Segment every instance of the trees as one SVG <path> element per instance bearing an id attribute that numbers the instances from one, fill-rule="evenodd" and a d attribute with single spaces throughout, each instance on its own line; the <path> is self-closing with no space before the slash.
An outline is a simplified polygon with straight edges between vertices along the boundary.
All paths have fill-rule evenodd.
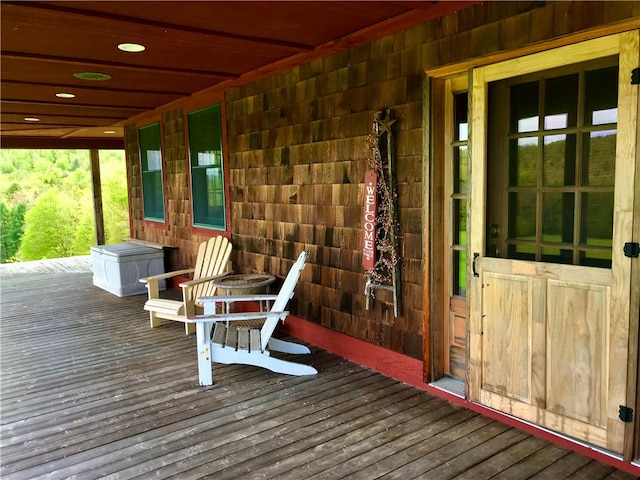
<path id="1" fill-rule="evenodd" d="M 79 219 L 74 201 L 64 193 L 52 188 L 38 198 L 35 204 L 27 213 L 25 219 L 25 231 L 20 249 L 21 259 L 25 261 L 49 258 L 58 258 L 72 256 L 74 252 L 75 233 Z"/>
<path id="2" fill-rule="evenodd" d="M 19 203 L 12 207 L 7 207 L 4 202 L 0 202 L 0 263 L 5 263 L 15 258 L 18 252 L 23 234 L 26 208 L 25 203 Z"/>
<path id="3" fill-rule="evenodd" d="M 85 150 L 0 150 L 0 172 L 2 179 L 0 186 L 0 263 L 87 254 L 95 243 L 89 151 Z M 100 151 L 100 159 L 106 243 L 117 243 L 129 235 L 128 205 L 124 151 Z"/>

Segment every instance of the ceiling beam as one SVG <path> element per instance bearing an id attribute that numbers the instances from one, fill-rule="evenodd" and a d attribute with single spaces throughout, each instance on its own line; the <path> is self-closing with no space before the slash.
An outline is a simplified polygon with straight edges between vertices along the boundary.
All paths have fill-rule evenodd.
<path id="1" fill-rule="evenodd" d="M 176 69 L 154 66 L 140 66 L 117 62 L 109 62 L 105 61 L 99 62 L 78 58 L 47 55 L 41 55 L 8 51 L 1 50 L 0 54 L 3 59 L 27 60 L 35 60 L 47 63 L 66 64 L 85 67 L 89 67 L 92 69 L 106 67 L 118 68 L 123 70 L 135 72 L 157 72 L 189 76 L 222 78 L 227 79 L 237 78 L 239 75 L 228 72 L 219 72 L 206 70 L 184 69 Z"/>
<path id="2" fill-rule="evenodd" d="M 25 2 L 7 1 L 2 3 L 4 3 L 24 8 L 31 8 L 65 13 L 79 15 L 101 19 L 108 19 L 113 21 L 130 23 L 136 25 L 141 25 L 164 29 L 168 29 L 217 37 L 260 44 L 265 44 L 273 46 L 304 51 L 310 51 L 315 48 L 310 45 L 273 39 L 264 37 L 251 36 L 215 30 L 206 29 L 193 26 L 186 26 L 165 22 L 161 22 L 122 15 L 99 12 L 95 12 L 84 9 L 51 4 L 44 4 L 34 1 Z"/>
<path id="3" fill-rule="evenodd" d="M 124 138 L 67 138 L 45 137 L 11 136 L 2 134 L 2 149 L 57 149 L 61 150 L 68 149 L 111 149 L 124 150 Z"/>
<path id="4" fill-rule="evenodd" d="M 115 88 L 107 86 L 94 86 L 90 85 L 81 87 L 76 84 L 48 83 L 44 82 L 23 81 L 13 80 L 7 80 L 3 79 L 1 84 L 8 85 L 44 87 L 55 88 L 61 90 L 65 90 L 65 89 L 77 91 L 106 91 L 116 93 L 124 93 L 147 94 L 174 96 L 183 96 L 191 94 L 191 92 L 187 90 L 179 91 L 167 91 L 155 90 L 151 91 L 143 89 L 137 89 Z"/>

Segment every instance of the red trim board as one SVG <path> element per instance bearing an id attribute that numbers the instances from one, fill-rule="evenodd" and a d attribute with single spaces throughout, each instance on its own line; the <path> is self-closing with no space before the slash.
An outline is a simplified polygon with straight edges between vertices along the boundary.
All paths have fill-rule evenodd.
<path id="1" fill-rule="evenodd" d="M 483 415 L 519 429 L 629 473 L 640 476 L 640 466 L 626 462 L 604 452 L 576 442 L 545 429 L 449 393 L 423 382 L 423 362 L 418 360 L 343 334 L 306 320 L 290 315 L 283 325 L 279 325 L 279 331 L 288 334 L 359 364 L 371 368 L 384 374 Z"/>

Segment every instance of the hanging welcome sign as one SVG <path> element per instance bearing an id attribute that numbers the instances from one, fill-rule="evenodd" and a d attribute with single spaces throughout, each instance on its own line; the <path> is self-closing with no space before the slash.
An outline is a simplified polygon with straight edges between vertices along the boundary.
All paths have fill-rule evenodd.
<path id="1" fill-rule="evenodd" d="M 365 191 L 364 198 L 363 221 L 363 252 L 362 263 L 365 270 L 373 270 L 376 259 L 376 240 L 378 199 L 377 186 L 378 176 L 376 170 L 369 170 L 365 175 L 364 185 Z"/>

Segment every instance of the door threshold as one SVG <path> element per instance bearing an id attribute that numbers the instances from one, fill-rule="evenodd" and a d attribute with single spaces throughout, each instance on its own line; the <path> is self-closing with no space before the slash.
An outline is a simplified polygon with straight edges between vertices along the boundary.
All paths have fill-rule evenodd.
<path id="1" fill-rule="evenodd" d="M 429 385 L 443 391 L 456 396 L 463 399 L 465 398 L 465 385 L 464 381 L 449 376 L 445 376 L 433 382 L 429 383 Z"/>

